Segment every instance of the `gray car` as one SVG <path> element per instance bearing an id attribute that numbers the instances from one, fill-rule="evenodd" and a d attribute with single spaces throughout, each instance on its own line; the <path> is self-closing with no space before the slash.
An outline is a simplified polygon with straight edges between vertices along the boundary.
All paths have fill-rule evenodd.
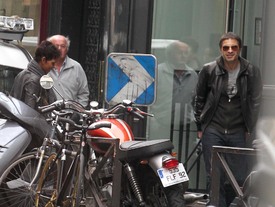
<path id="1" fill-rule="evenodd" d="M 15 77 L 21 70 L 26 69 L 28 64 L 32 58 L 31 54 L 24 48 L 19 44 L 14 41 L 13 38 L 21 38 L 22 32 L 15 36 L 11 35 L 6 31 L 1 30 L 1 26 L 0 29 L 0 81 L 0 91 L 3 92 L 9 92 L 11 89 Z M 7 39 L 9 38 L 7 37 L 11 38 L 13 39 Z M 15 31 L 14 33 L 11 34 L 15 34 Z"/>
<path id="2" fill-rule="evenodd" d="M 26 68 L 32 57 L 28 51 L 21 46 L 24 35 L 27 32 L 34 29 L 34 24 L 33 19 L 27 18 L 21 18 L 18 16 L 0 16 L 0 76 L 0 92 L 9 92 L 13 84 L 14 78 L 20 71 Z"/>

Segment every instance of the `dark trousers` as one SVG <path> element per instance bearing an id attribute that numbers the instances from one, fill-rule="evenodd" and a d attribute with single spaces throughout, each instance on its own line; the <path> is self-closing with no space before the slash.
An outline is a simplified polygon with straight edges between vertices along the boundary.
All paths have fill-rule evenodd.
<path id="1" fill-rule="evenodd" d="M 242 148 L 246 147 L 246 132 L 243 130 L 233 134 L 224 134 L 213 128 L 207 128 L 204 133 L 202 137 L 202 149 L 204 158 L 207 177 L 207 187 L 209 192 L 212 177 L 211 179 L 211 171 L 212 147 L 215 146 L 239 147 Z M 225 154 L 224 157 L 239 185 L 242 186 L 243 183 L 247 175 L 247 161 L 245 155 L 233 154 Z M 231 203 L 235 196 L 233 189 L 228 182 L 224 170 L 220 168 L 220 182 L 219 203 L 219 207 L 227 207 Z M 217 165 L 212 167 L 218 167 Z"/>

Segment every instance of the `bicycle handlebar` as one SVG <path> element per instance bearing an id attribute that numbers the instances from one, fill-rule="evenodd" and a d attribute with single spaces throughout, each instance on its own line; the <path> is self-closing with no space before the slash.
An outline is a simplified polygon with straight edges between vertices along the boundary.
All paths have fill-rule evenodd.
<path id="1" fill-rule="evenodd" d="M 43 106 L 38 106 L 38 110 L 40 110 L 42 114 L 43 113 L 47 113 L 59 108 L 62 108 L 64 103 L 62 100 L 57 100 L 59 101 L 56 101 L 53 103 L 49 105 Z"/>
<path id="2" fill-rule="evenodd" d="M 103 127 L 110 128 L 111 128 L 111 123 L 106 122 L 102 122 L 98 123 L 97 122 L 93 123 L 88 126 L 79 125 L 77 124 L 72 120 L 68 118 L 60 117 L 59 116 L 59 121 L 64 122 L 62 123 L 67 123 L 73 126 L 77 129 L 86 129 L 93 130 L 98 129 Z"/>

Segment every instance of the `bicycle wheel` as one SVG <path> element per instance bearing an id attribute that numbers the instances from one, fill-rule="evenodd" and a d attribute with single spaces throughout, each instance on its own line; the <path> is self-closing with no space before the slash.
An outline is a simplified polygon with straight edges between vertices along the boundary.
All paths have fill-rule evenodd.
<path id="1" fill-rule="evenodd" d="M 35 201 L 35 207 L 43 206 L 48 207 L 54 207 L 56 202 L 56 198 L 58 191 L 58 185 L 59 169 L 60 169 L 58 160 L 56 160 L 56 154 L 51 154 L 47 160 L 46 160 L 43 168 L 42 169 L 41 174 L 39 180 L 37 184 L 36 194 Z"/>
<path id="2" fill-rule="evenodd" d="M 36 192 L 37 182 L 35 181 L 31 187 L 30 183 L 34 177 L 35 173 L 36 173 L 37 165 L 39 161 L 39 157 L 37 156 L 37 152 L 32 152 L 25 154 L 20 157 L 16 160 L 5 170 L 0 179 L 0 207 L 34 207 L 34 201 Z"/>

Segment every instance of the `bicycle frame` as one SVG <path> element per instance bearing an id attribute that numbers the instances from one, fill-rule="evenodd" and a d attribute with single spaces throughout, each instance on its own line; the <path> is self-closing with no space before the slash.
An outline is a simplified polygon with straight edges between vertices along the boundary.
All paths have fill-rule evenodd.
<path id="1" fill-rule="evenodd" d="M 99 175 L 99 173 L 103 166 L 107 163 L 107 159 L 116 155 L 119 149 L 119 147 L 120 139 L 116 138 L 112 138 L 112 139 L 108 138 L 96 137 L 91 137 L 87 138 L 89 145 L 90 145 L 98 143 L 103 143 L 111 145 L 109 147 L 102 156 L 102 158 L 97 165 L 96 169 L 95 170 L 90 177 L 89 181 L 91 184 L 91 190 L 96 201 L 98 206 L 101 207 L 106 207 L 106 205 L 101 201 L 103 201 L 103 197 L 100 193 L 99 194 L 100 190 L 95 180 Z M 115 177 L 115 183 L 113 180 L 113 186 L 112 195 L 112 206 L 120 206 L 120 202 L 121 182 L 122 168 L 122 164 L 119 160 L 115 158 L 114 167 L 114 172 L 113 177 Z"/>

